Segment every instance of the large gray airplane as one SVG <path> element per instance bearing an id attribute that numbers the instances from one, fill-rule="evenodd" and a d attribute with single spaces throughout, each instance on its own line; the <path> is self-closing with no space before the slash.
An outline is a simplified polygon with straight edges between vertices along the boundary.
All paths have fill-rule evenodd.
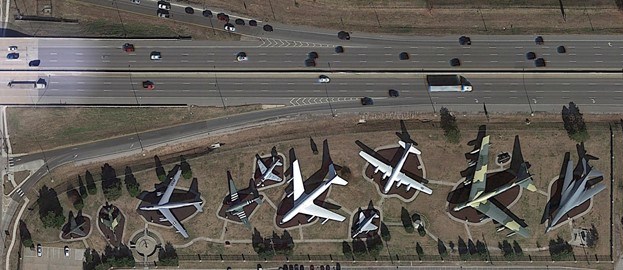
<path id="1" fill-rule="evenodd" d="M 169 201 L 177 183 L 182 173 L 180 165 L 175 165 L 174 172 L 177 168 L 177 171 L 173 177 L 168 180 L 170 180 L 166 190 L 163 194 L 158 193 L 161 197 L 160 201 L 156 204 L 141 207 L 140 209 L 146 211 L 156 210 L 160 211 L 164 218 L 160 218 L 160 222 L 167 221 L 173 225 L 177 231 L 185 238 L 189 237 L 186 231 L 173 214 L 170 210 L 171 209 L 179 208 L 193 205 L 199 212 L 202 212 L 202 202 L 200 198 L 194 200 L 189 202 L 171 202 Z"/>
<path id="2" fill-rule="evenodd" d="M 541 223 L 545 223 L 545 220 L 549 220 L 545 233 L 552 230 L 557 223 L 574 208 L 582 204 L 606 188 L 605 183 L 600 183 L 603 179 L 603 173 L 596 170 L 588 164 L 589 160 L 594 160 L 599 159 L 586 153 L 583 143 L 576 145 L 578 156 L 580 160 L 574 170 L 573 167 L 573 161 L 569 159 L 570 153 L 566 152 L 560 176 L 564 176 L 564 180 L 560 190 L 559 188 L 560 196 L 553 196 L 545 207 Z M 553 213 L 551 209 L 556 209 Z"/>
<path id="3" fill-rule="evenodd" d="M 250 226 L 247 215 L 244 210 L 244 207 L 253 203 L 256 202 L 260 204 L 263 202 L 259 195 L 252 178 L 249 183 L 249 187 L 252 191 L 254 196 L 252 200 L 240 200 L 236 187 L 229 171 L 227 171 L 227 174 L 229 186 L 229 194 L 230 200 L 232 204 L 227 208 L 226 213 L 238 216 L 245 226 Z"/>

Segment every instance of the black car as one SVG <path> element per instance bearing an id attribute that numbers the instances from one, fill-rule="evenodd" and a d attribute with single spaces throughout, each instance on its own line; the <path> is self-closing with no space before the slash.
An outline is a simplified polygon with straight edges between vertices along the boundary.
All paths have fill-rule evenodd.
<path id="1" fill-rule="evenodd" d="M 244 20 L 239 18 L 240 19 L 236 19 L 235 22 L 236 25 L 245 25 L 245 24 Z"/>
<path id="2" fill-rule="evenodd" d="M 267 24 L 263 26 L 263 30 L 268 32 L 272 32 L 273 31 L 273 27 L 270 25 Z"/>
<path id="3" fill-rule="evenodd" d="M 282 268 L 285 270 L 289 269 L 288 268 L 288 265 L 286 264 L 284 264 Z"/>
<path id="4" fill-rule="evenodd" d="M 261 270 L 262 268 L 261 264 L 258 263 L 257 266 L 257 270 Z"/>
<path id="5" fill-rule="evenodd" d="M 398 90 L 393 89 L 389 89 L 388 93 L 389 97 L 398 97 L 399 95 L 399 94 Z"/>
<path id="6" fill-rule="evenodd" d="M 320 270 L 324 270 L 324 266 L 322 265 L 320 265 Z"/>
<path id="7" fill-rule="evenodd" d="M 339 262 L 337 263 L 336 264 L 335 270 L 336 269 L 337 270 L 341 270 L 341 266 Z"/>
<path id="8" fill-rule="evenodd" d="M 39 60 L 33 60 L 29 62 L 29 66 L 34 67 L 39 66 L 41 61 Z"/>
<path id="9" fill-rule="evenodd" d="M 300 265 L 299 270 L 305 270 L 304 266 L 302 265 Z"/>
<path id="10" fill-rule="evenodd" d="M 191 7 L 186 7 L 185 10 L 186 13 L 189 14 L 194 14 L 194 9 Z"/>
<path id="11" fill-rule="evenodd" d="M 459 59 L 458 58 L 454 58 L 450 60 L 450 65 L 454 67 L 460 66 L 461 64 Z"/>
<path id="12" fill-rule="evenodd" d="M 317 53 L 318 52 L 311 51 L 313 52 L 309 52 L 308 54 L 308 58 L 313 59 L 317 59 L 319 57 Z"/>
<path id="13" fill-rule="evenodd" d="M 342 40 L 350 40 L 350 36 L 348 32 L 344 31 L 340 31 L 339 33 L 338 31 L 338 38 Z"/>
<path id="14" fill-rule="evenodd" d="M 538 45 L 543 45 L 544 43 L 543 37 L 541 36 L 537 36 L 535 39 L 535 43 Z"/>
<path id="15" fill-rule="evenodd" d="M 309 58 L 305 60 L 305 66 L 308 67 L 315 67 L 316 65 L 316 63 L 314 59 Z"/>
<path id="16" fill-rule="evenodd" d="M 289 270 L 294 270 L 294 267 L 291 263 L 289 266 Z"/>
<path id="17" fill-rule="evenodd" d="M 399 55 L 399 59 L 402 60 L 408 60 L 410 58 L 408 53 L 406 52 L 401 52 Z"/>
<path id="18" fill-rule="evenodd" d="M 330 266 L 327 264 L 326 266 L 325 264 L 325 269 L 330 270 Z"/>
<path id="19" fill-rule="evenodd" d="M 563 54 L 561 53 L 566 53 L 566 48 L 563 46 L 558 46 L 557 48 L 557 52 Z"/>
<path id="20" fill-rule="evenodd" d="M 249 20 L 249 26 L 257 26 L 257 21 L 255 20 Z"/>
<path id="21" fill-rule="evenodd" d="M 526 53 L 526 59 L 528 60 L 532 60 L 536 58 L 536 54 L 533 52 L 530 52 Z"/>
<path id="22" fill-rule="evenodd" d="M 213 17 L 213 13 L 209 10 L 204 10 L 202 13 L 203 16 L 206 17 L 211 18 Z"/>
<path id="23" fill-rule="evenodd" d="M 341 46 L 336 46 L 335 49 L 335 53 L 342 53 L 344 52 L 344 48 Z"/>
<path id="24" fill-rule="evenodd" d="M 299 270 L 299 265 L 297 264 L 294 265 L 294 270 Z"/>
<path id="25" fill-rule="evenodd" d="M 461 45 L 471 45 L 471 41 L 470 37 L 465 36 L 461 36 L 459 39 L 460 46 Z"/>
<path id="26" fill-rule="evenodd" d="M 539 58 L 535 60 L 535 66 L 538 67 L 545 67 L 546 65 L 546 63 L 544 59 L 543 58 Z"/>
<path id="27" fill-rule="evenodd" d="M 369 97 L 364 97 L 362 98 L 361 99 L 361 104 L 364 105 L 373 105 L 373 99 Z M 326 266 L 330 268 L 328 265 Z"/>

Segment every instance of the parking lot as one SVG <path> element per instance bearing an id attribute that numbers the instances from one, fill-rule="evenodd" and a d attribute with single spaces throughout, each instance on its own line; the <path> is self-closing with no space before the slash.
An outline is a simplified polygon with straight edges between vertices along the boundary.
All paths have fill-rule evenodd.
<path id="1" fill-rule="evenodd" d="M 85 249 L 69 249 L 69 256 L 65 256 L 63 248 L 49 247 L 42 246 L 42 257 L 37 257 L 36 248 L 32 250 L 27 248 L 23 252 L 23 257 L 22 264 L 24 270 L 40 270 L 44 269 L 53 270 L 82 270 L 82 263 Z"/>

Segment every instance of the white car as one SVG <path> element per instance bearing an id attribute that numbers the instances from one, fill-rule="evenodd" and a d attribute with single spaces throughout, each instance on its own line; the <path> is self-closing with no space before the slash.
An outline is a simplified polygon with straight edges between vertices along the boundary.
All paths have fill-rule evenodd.
<path id="1" fill-rule="evenodd" d="M 154 52 L 151 52 L 150 57 L 151 60 L 161 60 L 161 53 L 156 51 L 152 51 Z"/>
<path id="2" fill-rule="evenodd" d="M 168 4 L 158 3 L 158 9 L 168 10 L 172 9 L 171 8 L 170 4 Z"/>
<path id="3" fill-rule="evenodd" d="M 9 46 L 8 49 L 8 51 L 14 51 L 18 50 L 18 46 Z"/>
<path id="4" fill-rule="evenodd" d="M 69 248 L 70 247 L 66 246 L 65 245 L 64 250 L 65 257 L 69 257 L 70 253 L 69 250 Z"/>
<path id="5" fill-rule="evenodd" d="M 140 0 L 132 0 L 132 3 L 136 4 L 140 4 Z"/>
<path id="6" fill-rule="evenodd" d="M 37 251 L 37 255 L 38 257 L 42 257 L 42 248 L 41 244 L 37 244 L 36 251 Z"/>
<path id="7" fill-rule="evenodd" d="M 224 29 L 227 31 L 235 32 L 236 30 L 235 26 L 229 23 L 227 24 L 225 24 Z"/>
<path id="8" fill-rule="evenodd" d="M 320 75 L 318 78 L 318 82 L 321 83 L 328 83 L 330 82 L 330 78 L 328 76 L 324 75 Z"/>

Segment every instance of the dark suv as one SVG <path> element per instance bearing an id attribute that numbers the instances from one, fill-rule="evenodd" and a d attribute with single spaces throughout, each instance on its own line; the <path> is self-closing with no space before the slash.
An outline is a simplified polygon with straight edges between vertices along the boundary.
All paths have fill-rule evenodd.
<path id="1" fill-rule="evenodd" d="M 461 45 L 471 45 L 471 41 L 470 37 L 465 36 L 461 36 L 459 39 L 460 46 Z"/>
<path id="2" fill-rule="evenodd" d="M 368 97 L 365 97 L 361 98 L 361 104 L 364 105 L 373 105 L 374 103 L 372 98 Z"/>

